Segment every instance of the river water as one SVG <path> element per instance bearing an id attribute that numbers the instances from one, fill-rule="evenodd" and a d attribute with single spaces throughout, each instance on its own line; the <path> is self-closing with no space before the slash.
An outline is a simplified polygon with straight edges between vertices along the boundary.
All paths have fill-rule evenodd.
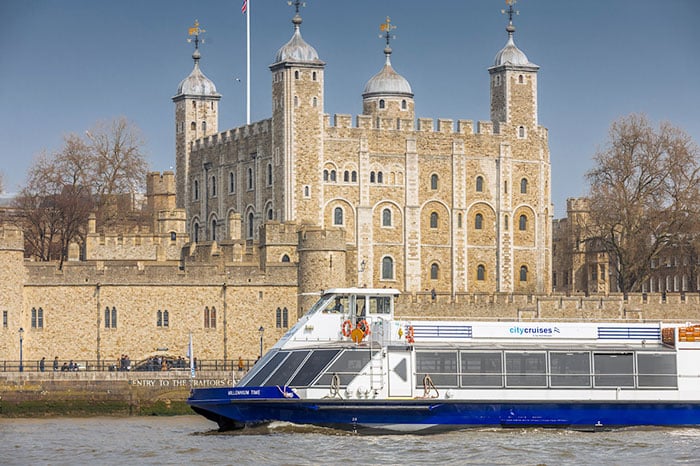
<path id="1" fill-rule="evenodd" d="M 217 433 L 214 424 L 198 416 L 170 417 L 12 419 L 0 419 L 0 465 L 160 464 L 293 465 L 365 464 L 374 465 L 456 465 L 471 464 L 494 465 L 544 465 L 617 464 L 621 465 L 698 464 L 700 460 L 700 429 L 626 429 L 607 432 L 585 433 L 562 430 L 536 429 L 476 429 L 424 436 L 412 435 L 360 436 L 334 430 L 278 424 L 234 433 Z"/>

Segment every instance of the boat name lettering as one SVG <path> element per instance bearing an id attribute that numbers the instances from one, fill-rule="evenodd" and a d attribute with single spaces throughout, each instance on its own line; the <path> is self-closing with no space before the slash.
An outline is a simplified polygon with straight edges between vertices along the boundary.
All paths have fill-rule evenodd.
<path id="1" fill-rule="evenodd" d="M 236 389 L 238 390 L 230 390 L 228 393 L 229 396 L 248 396 L 252 395 L 254 396 L 258 396 L 262 393 L 261 392 L 260 390 L 254 390 L 244 389 L 246 390 L 240 389 Z"/>
<path id="2" fill-rule="evenodd" d="M 509 329 L 510 334 L 521 336 L 548 336 L 560 333 L 559 327 L 538 327 L 540 326 L 530 327 L 514 326 Z"/>

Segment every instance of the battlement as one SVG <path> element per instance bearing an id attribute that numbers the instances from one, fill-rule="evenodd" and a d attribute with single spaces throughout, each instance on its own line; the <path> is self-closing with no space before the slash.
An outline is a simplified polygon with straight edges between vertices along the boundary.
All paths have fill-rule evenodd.
<path id="1" fill-rule="evenodd" d="M 577 198 L 567 198 L 566 201 L 567 209 L 567 213 L 580 212 L 588 212 L 590 209 L 588 199 L 584 197 Z"/>
<path id="2" fill-rule="evenodd" d="M 494 129 L 494 123 L 490 121 L 477 121 L 476 132 L 473 120 L 458 120 L 446 119 L 418 118 L 417 120 L 386 117 L 377 117 L 370 115 L 356 115 L 354 125 L 352 116 L 348 114 L 324 114 L 324 124 L 326 128 L 347 129 L 363 129 L 370 130 L 374 129 L 410 132 L 417 132 L 471 135 L 486 135 L 499 134 Z"/>
<path id="3" fill-rule="evenodd" d="M 147 188 L 146 195 L 170 194 L 174 195 L 176 191 L 175 182 L 175 175 L 173 171 L 166 171 L 164 172 L 149 172 L 147 175 Z"/>
<path id="4" fill-rule="evenodd" d="M 346 251 L 346 243 L 345 230 L 337 228 L 303 227 L 298 233 L 298 249 L 300 252 L 305 251 Z"/>
<path id="5" fill-rule="evenodd" d="M 266 119 L 246 125 L 201 138 L 194 141 L 191 149 L 195 151 L 244 139 L 249 137 L 268 133 L 271 129 L 271 119 Z"/>
<path id="6" fill-rule="evenodd" d="M 18 226 L 7 224 L 2 224 L 0 227 L 0 250 L 24 251 L 24 237 L 23 232 Z"/>
<path id="7" fill-rule="evenodd" d="M 260 230 L 260 246 L 263 247 L 276 246 L 281 245 L 296 246 L 298 241 L 298 237 L 297 235 L 299 227 L 296 222 L 286 222 L 284 223 L 268 221 L 261 225 Z"/>

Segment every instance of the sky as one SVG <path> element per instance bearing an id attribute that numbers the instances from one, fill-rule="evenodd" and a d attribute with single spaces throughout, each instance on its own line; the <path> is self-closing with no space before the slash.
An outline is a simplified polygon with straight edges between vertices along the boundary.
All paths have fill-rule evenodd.
<path id="1" fill-rule="evenodd" d="M 144 152 L 153 171 L 171 170 L 175 166 L 174 97 L 180 81 L 192 71 L 192 44 L 187 42 L 187 32 L 196 19 L 205 31 L 200 66 L 222 95 L 219 107 L 219 131 L 245 125 L 246 21 L 240 10 L 243 0 L 1 0 L 0 107 L 0 168 L 7 193 L 17 192 L 26 181 L 27 171 L 38 154 L 60 150 L 65 136 L 71 133 L 82 135 L 98 122 L 125 117 L 139 127 L 145 140 Z M 644 113 L 655 124 L 665 120 L 681 128 L 700 144 L 700 54 L 696 32 L 700 8 L 698 0 L 521 0 L 515 5 L 520 14 L 514 18 L 516 44 L 540 70 L 538 75 L 539 123 L 549 129 L 553 203 L 556 217 L 566 216 L 566 199 L 587 194 L 586 172 L 593 168 L 592 155 L 605 144 L 611 122 L 631 113 Z M 489 67 L 507 39 L 504 0 L 305 0 L 301 33 L 325 62 L 325 113 L 361 114 L 364 83 L 384 66 L 384 41 L 379 38 L 379 26 L 389 15 L 394 26 L 392 65 L 413 87 L 417 118 L 489 120 Z M 251 121 L 263 120 L 271 116 L 271 75 L 269 69 L 277 50 L 291 38 L 293 9 L 285 0 L 251 0 Z"/>

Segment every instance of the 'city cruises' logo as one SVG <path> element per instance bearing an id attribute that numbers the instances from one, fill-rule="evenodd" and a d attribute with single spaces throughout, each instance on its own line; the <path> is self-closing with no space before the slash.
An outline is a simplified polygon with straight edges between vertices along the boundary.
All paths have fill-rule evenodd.
<path id="1" fill-rule="evenodd" d="M 555 326 L 534 326 L 530 327 L 526 326 L 514 326 L 509 329 L 509 334 L 517 336 L 532 336 L 536 337 L 541 336 L 552 336 L 555 334 L 559 334 L 560 332 L 559 328 Z"/>

